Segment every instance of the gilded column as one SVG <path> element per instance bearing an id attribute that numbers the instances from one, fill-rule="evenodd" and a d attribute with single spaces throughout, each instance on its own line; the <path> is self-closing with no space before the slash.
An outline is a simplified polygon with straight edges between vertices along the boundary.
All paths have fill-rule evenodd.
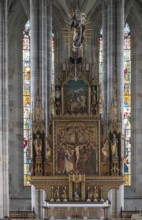
<path id="1" fill-rule="evenodd" d="M 7 6 L 8 4 L 7 0 L 1 0 L 0 3 L 0 107 L 0 158 L 0 218 L 2 218 L 5 216 L 9 216 L 9 170 L 8 166 L 9 162 L 8 157 L 8 58 L 7 60 L 8 54 L 8 48 L 7 50 L 8 42 L 8 33 L 7 29 L 8 21 L 7 22 L 8 14 L 8 10 Z"/>

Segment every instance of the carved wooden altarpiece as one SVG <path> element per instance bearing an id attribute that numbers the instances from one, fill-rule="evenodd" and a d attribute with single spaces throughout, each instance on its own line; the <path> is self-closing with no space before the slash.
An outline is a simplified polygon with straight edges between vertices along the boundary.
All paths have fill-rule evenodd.
<path id="1" fill-rule="evenodd" d="M 100 204 L 104 203 L 104 201 L 109 200 L 108 195 L 109 190 L 116 188 L 123 184 L 124 180 L 122 175 L 121 146 L 121 131 L 117 127 L 113 127 L 110 119 L 109 123 L 111 124 L 111 128 L 108 132 L 107 136 L 104 135 L 103 130 L 103 121 L 99 112 L 99 87 L 98 80 L 94 78 L 91 78 L 91 72 L 82 72 L 82 64 L 78 64 L 75 68 L 75 64 L 70 63 L 69 69 L 78 68 L 77 80 L 71 71 L 62 72 L 60 78 L 56 81 L 55 90 L 55 113 L 52 117 L 49 127 L 49 133 L 48 137 L 45 137 L 45 125 L 41 117 L 33 123 L 33 144 L 32 173 L 31 182 L 36 188 L 45 190 L 47 196 L 46 199 L 49 203 L 72 202 L 82 203 L 89 202 Z M 39 114 L 43 115 L 42 109 L 40 109 Z M 117 124 L 115 120 L 113 124 Z"/>

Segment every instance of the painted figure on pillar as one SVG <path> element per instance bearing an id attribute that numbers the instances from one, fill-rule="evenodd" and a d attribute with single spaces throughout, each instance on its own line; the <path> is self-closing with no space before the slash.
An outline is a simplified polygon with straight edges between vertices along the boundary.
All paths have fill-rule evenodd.
<path id="1" fill-rule="evenodd" d="M 84 38 L 84 32 L 85 28 L 86 16 L 83 12 L 82 14 L 79 9 L 76 9 L 71 18 L 71 28 L 74 28 L 73 44 L 73 47 L 78 48 L 80 48 L 83 42 Z"/>

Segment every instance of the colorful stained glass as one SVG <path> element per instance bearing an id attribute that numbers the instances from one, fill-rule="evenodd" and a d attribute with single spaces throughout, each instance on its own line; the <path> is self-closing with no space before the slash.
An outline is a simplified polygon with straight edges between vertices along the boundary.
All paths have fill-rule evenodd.
<path id="1" fill-rule="evenodd" d="M 130 186 L 131 184 L 131 41 L 130 30 L 128 24 L 126 24 L 124 28 L 124 133 L 125 137 L 124 150 L 125 148 L 124 156 L 125 154 L 124 163 L 124 170 L 125 184 L 126 186 Z"/>
<path id="2" fill-rule="evenodd" d="M 31 128 L 30 111 L 31 107 L 30 88 L 30 26 L 28 21 L 25 26 L 25 28 L 23 32 L 23 121 L 24 127 L 23 125 L 24 133 L 24 144 L 23 142 L 24 148 L 24 186 L 29 186 L 30 184 L 29 179 L 30 181 L 31 169 L 31 147 L 30 149 L 31 143 L 30 145 L 31 138 L 30 140 L 31 134 Z"/>
<path id="3" fill-rule="evenodd" d="M 55 100 L 54 102 L 55 96 L 55 73 L 54 75 L 55 69 L 54 71 L 55 67 L 55 65 L 54 58 L 55 60 L 54 55 L 54 35 L 52 32 L 52 76 L 51 80 L 52 84 L 52 114 L 54 114 L 54 106 Z"/>
<path id="4" fill-rule="evenodd" d="M 125 184 L 126 186 L 130 186 L 131 184 L 131 42 L 130 29 L 127 23 L 124 28 L 124 131 L 125 141 L 124 145 L 125 153 L 124 151 L 125 156 L 124 161 L 124 172 Z M 99 72 L 100 92 L 100 113 L 102 113 L 102 68 L 102 30 L 101 30 L 99 38 Z"/>
<path id="5" fill-rule="evenodd" d="M 99 104 L 99 111 L 101 115 L 103 110 L 102 105 L 102 71 L 103 73 L 102 68 L 102 63 L 103 65 L 102 59 L 103 55 L 102 57 L 102 49 L 103 51 L 102 44 L 102 30 L 101 28 L 99 39 L 99 79 L 100 89 Z"/>

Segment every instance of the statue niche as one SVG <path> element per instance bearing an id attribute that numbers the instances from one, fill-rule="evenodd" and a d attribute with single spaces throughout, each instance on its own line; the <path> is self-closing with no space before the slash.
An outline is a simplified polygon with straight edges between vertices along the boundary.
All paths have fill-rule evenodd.
<path id="1" fill-rule="evenodd" d="M 97 92 L 98 88 L 97 85 L 92 85 L 91 88 L 91 110 L 92 114 L 96 115 L 98 110 L 98 90 Z"/>
<path id="2" fill-rule="evenodd" d="M 61 113 L 61 86 L 60 85 L 56 85 L 55 88 L 55 107 L 56 115 L 60 115 Z"/>
<path id="3" fill-rule="evenodd" d="M 44 152 L 45 143 L 44 142 L 45 137 L 44 132 L 39 131 L 41 130 L 36 130 L 38 131 L 33 132 L 33 175 L 38 175 L 36 176 L 43 175 L 44 173 L 44 165 L 43 163 L 45 159 Z"/>
<path id="4" fill-rule="evenodd" d="M 35 135 L 34 145 L 35 151 L 35 156 L 37 157 L 41 157 L 42 155 L 42 139 L 40 131 L 39 133 L 38 131 Z"/>
<path id="5" fill-rule="evenodd" d="M 110 139 L 109 137 L 110 143 L 110 165 L 111 175 L 117 175 L 115 176 L 121 175 L 121 134 L 115 130 L 111 132 L 110 133 L 109 135 Z"/>

